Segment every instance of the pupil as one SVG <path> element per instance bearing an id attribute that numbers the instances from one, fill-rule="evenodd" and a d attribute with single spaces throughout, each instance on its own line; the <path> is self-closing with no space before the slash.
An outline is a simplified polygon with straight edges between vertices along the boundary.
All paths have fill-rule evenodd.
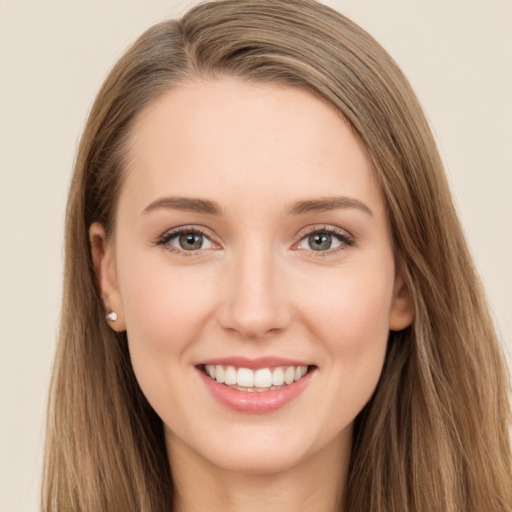
<path id="1" fill-rule="evenodd" d="M 202 244 L 203 238 L 201 234 L 188 233 L 180 235 L 179 239 L 180 245 L 183 249 L 190 250 L 196 250 L 201 248 Z"/>
<path id="2" fill-rule="evenodd" d="M 331 247 L 332 241 L 331 236 L 326 234 L 314 234 L 309 237 L 309 243 L 311 248 L 316 251 L 320 251 L 327 250 Z"/>

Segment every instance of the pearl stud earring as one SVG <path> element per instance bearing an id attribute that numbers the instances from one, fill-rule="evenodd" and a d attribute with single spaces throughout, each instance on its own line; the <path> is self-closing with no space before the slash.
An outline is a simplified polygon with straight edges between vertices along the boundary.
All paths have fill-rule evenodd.
<path id="1" fill-rule="evenodd" d="M 106 320 L 111 323 L 116 321 L 118 317 L 117 313 L 113 311 L 111 311 L 106 314 Z"/>

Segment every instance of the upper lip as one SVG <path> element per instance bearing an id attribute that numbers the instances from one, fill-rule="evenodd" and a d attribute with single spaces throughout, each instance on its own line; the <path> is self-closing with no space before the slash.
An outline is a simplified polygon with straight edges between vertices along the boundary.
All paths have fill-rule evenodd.
<path id="1" fill-rule="evenodd" d="M 212 365 L 233 366 L 239 368 L 257 369 L 262 368 L 270 368 L 284 366 L 310 366 L 308 362 L 285 358 L 274 356 L 267 356 L 259 358 L 252 358 L 236 356 L 229 357 L 222 357 L 205 360 L 198 363 L 197 366 Z"/>

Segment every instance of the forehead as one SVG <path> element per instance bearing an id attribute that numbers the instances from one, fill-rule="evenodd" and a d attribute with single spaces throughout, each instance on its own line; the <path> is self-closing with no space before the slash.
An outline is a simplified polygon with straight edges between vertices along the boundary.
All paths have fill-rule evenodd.
<path id="1" fill-rule="evenodd" d="M 231 190 L 239 196 L 244 191 L 254 197 L 279 192 L 281 201 L 293 201 L 299 196 L 324 196 L 339 193 L 347 194 L 380 195 L 364 146 L 331 105 L 304 90 L 275 84 L 259 84 L 230 80 L 218 80 L 186 84 L 172 89 L 142 111 L 133 126 L 129 147 L 126 183 L 148 202 L 157 194 L 203 196 L 227 194 Z"/>

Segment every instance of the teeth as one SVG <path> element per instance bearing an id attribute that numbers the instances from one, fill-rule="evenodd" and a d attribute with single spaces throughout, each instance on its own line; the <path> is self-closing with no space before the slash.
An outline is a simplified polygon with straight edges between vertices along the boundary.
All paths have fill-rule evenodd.
<path id="1" fill-rule="evenodd" d="M 272 373 L 272 385 L 277 386 L 283 385 L 285 380 L 284 371 L 282 367 L 278 367 L 277 369 L 276 367 Z"/>
<path id="2" fill-rule="evenodd" d="M 210 375 L 216 380 L 220 383 L 224 383 L 225 381 L 225 373 L 224 368 L 220 365 L 215 366 L 211 365 L 207 365 L 207 367 L 210 366 L 215 369 L 215 371 L 214 369 L 215 374 L 214 376 Z"/>
<path id="3" fill-rule="evenodd" d="M 263 369 L 259 369 L 254 372 L 254 386 L 260 388 L 266 388 L 272 386 L 273 384 L 272 372 L 268 367 Z"/>
<path id="4" fill-rule="evenodd" d="M 225 384 L 230 385 L 236 385 L 237 383 L 237 372 L 233 366 L 228 366 L 225 371 L 224 380 Z"/>
<path id="5" fill-rule="evenodd" d="M 237 372 L 237 381 L 236 383 L 238 386 L 250 388 L 254 387 L 255 376 L 253 371 L 249 369 L 245 368 L 239 368 Z"/>
<path id="6" fill-rule="evenodd" d="M 269 368 L 263 368 L 255 370 L 244 368 L 236 368 L 232 366 L 225 367 L 221 365 L 205 365 L 205 373 L 219 383 L 223 383 L 236 389 L 252 392 L 253 391 L 264 391 L 278 388 L 285 384 L 288 385 L 301 379 L 307 372 L 308 367 L 306 365 Z"/>
<path id="7" fill-rule="evenodd" d="M 295 373 L 295 368 L 293 367 L 288 367 L 285 372 L 284 375 L 285 382 L 286 384 L 290 384 L 294 381 Z"/>

